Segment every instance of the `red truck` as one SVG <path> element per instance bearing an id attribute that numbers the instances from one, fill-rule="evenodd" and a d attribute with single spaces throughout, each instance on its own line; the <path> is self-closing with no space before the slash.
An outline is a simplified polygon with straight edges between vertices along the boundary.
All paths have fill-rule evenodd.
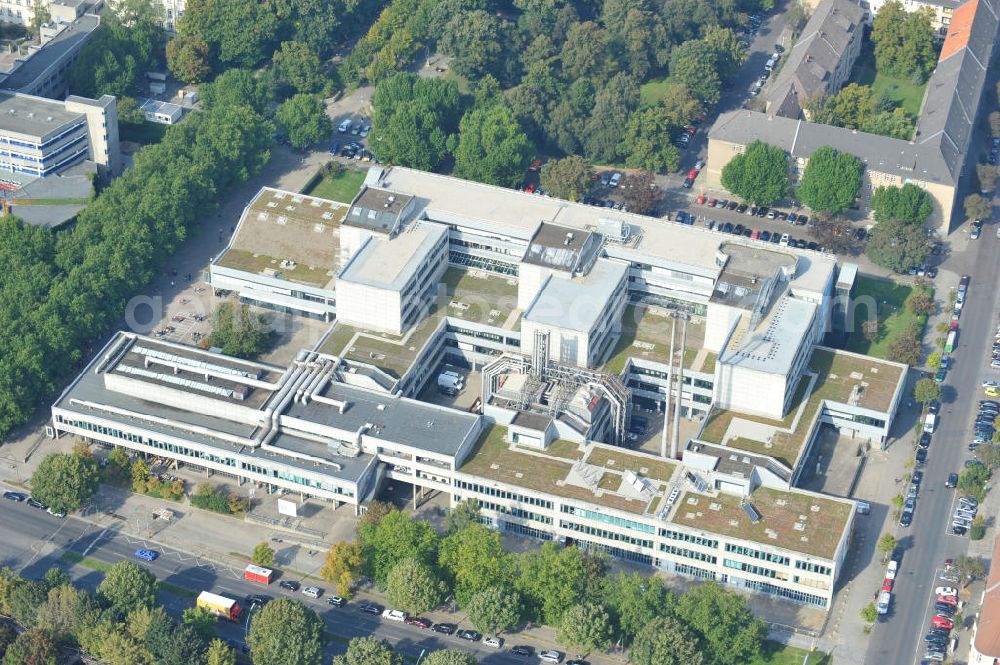
<path id="1" fill-rule="evenodd" d="M 245 568 L 244 575 L 244 579 L 250 581 L 268 585 L 272 580 L 274 571 L 266 568 L 251 564 Z"/>

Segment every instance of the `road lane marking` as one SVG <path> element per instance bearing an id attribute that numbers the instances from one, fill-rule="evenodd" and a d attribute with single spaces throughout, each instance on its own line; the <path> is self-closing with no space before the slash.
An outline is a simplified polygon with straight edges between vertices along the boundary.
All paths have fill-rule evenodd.
<path id="1" fill-rule="evenodd" d="M 83 556 L 88 556 L 100 539 L 104 536 L 108 529 L 106 528 L 101 531 L 93 541 L 87 546 L 83 552 Z"/>

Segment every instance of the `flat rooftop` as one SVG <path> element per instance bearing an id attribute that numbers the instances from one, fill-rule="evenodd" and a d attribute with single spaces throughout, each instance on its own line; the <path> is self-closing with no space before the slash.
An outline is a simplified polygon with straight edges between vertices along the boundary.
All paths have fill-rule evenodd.
<path id="1" fill-rule="evenodd" d="M 445 226 L 431 223 L 416 223 L 395 237 L 382 239 L 377 237 L 370 238 L 339 273 L 339 278 L 347 282 L 362 284 L 381 289 L 401 291 L 427 258 L 448 232 Z"/>
<path id="2" fill-rule="evenodd" d="M 563 497 L 586 501 L 639 515 L 645 514 L 650 504 L 659 500 L 656 495 L 643 496 L 626 490 L 623 473 L 631 467 L 642 468 L 652 467 L 657 475 L 668 475 L 676 465 L 670 461 L 651 458 L 649 462 L 631 460 L 645 457 L 614 449 L 608 454 L 590 451 L 586 463 L 580 464 L 580 447 L 567 441 L 552 447 L 547 451 L 515 446 L 505 441 L 507 427 L 493 424 L 483 431 L 474 451 L 459 470 L 463 473 Z"/>
<path id="3" fill-rule="evenodd" d="M 904 366 L 861 355 L 817 347 L 813 351 L 808 363 L 809 370 L 817 375 L 810 393 L 810 376 L 804 376 L 800 379 L 788 413 L 782 421 L 715 408 L 709 415 L 699 439 L 766 456 L 774 457 L 791 468 L 795 466 L 816 413 L 823 401 L 827 400 L 884 412 L 888 410 L 903 378 Z M 770 441 L 760 441 L 744 436 L 733 436 L 726 438 L 734 418 L 775 428 Z M 801 409 L 795 429 L 791 429 Z"/>
<path id="4" fill-rule="evenodd" d="M 611 300 L 628 271 L 628 264 L 606 259 L 598 259 L 588 274 L 571 277 L 555 273 L 546 281 L 525 313 L 525 320 L 584 333 L 591 331 L 612 304 Z"/>
<path id="5" fill-rule="evenodd" d="M 340 250 L 340 226 L 348 208 L 345 204 L 315 197 L 268 188 L 262 188 L 244 211 L 228 248 L 215 263 L 220 266 L 255 274 L 278 274 L 278 278 L 333 291 Z"/>
<path id="6" fill-rule="evenodd" d="M 670 337 L 674 320 L 664 308 L 634 305 L 627 305 L 623 316 L 621 337 L 601 371 L 619 375 L 630 358 L 665 364 L 669 363 Z M 702 348 L 704 339 L 705 323 L 703 319 L 693 317 L 688 321 L 684 349 L 684 369 L 713 373 L 717 355 Z M 677 320 L 675 339 L 675 349 L 680 349 L 683 326 L 683 321 Z"/>
<path id="7" fill-rule="evenodd" d="M 812 325 L 818 307 L 813 303 L 783 295 L 771 308 L 768 314 L 755 329 L 739 339 L 734 339 L 720 357 L 720 362 L 756 371 L 787 376 L 802 344 L 808 343 L 805 339 Z"/>
<path id="8" fill-rule="evenodd" d="M 523 262 L 548 267 L 568 272 L 573 272 L 579 264 L 589 244 L 591 248 L 591 257 L 598 246 L 589 232 L 583 234 L 576 229 L 548 223 L 542 223 L 531 241 L 525 254 Z"/>
<path id="9" fill-rule="evenodd" d="M 63 103 L 55 100 L 28 95 L 0 92 L 0 126 L 5 133 L 19 135 L 39 140 L 56 131 L 64 129 L 66 125 L 84 119 L 84 114 L 66 111 Z"/>
<path id="10" fill-rule="evenodd" d="M 520 312 L 516 309 L 517 297 L 517 282 L 513 279 L 482 271 L 466 270 L 452 267 L 446 271 L 442 280 L 443 292 L 429 309 L 425 318 L 401 336 L 375 332 L 338 322 L 321 348 L 322 352 L 343 357 L 349 360 L 374 365 L 398 380 L 407 372 L 419 353 L 445 317 L 452 317 L 507 330 L 516 330 L 520 322 Z"/>
<path id="11" fill-rule="evenodd" d="M 407 398 L 390 395 L 332 381 L 319 395 L 330 399 L 347 402 L 348 406 L 342 414 L 338 408 L 314 399 L 307 404 L 292 402 L 285 412 L 287 416 L 336 428 L 353 435 L 366 425 L 373 425 L 366 434 L 420 450 L 455 457 L 464 441 L 479 427 L 479 416 Z"/>
<path id="12" fill-rule="evenodd" d="M 746 499 L 762 518 L 754 524 L 742 506 L 742 497 L 725 494 L 708 495 L 685 491 L 676 502 L 671 521 L 704 531 L 734 538 L 743 539 L 832 560 L 855 507 L 852 502 L 800 492 L 791 492 L 759 487 Z"/>
<path id="13" fill-rule="evenodd" d="M 384 233 L 391 233 L 399 224 L 401 215 L 413 199 L 412 196 L 374 187 L 364 187 L 352 204 L 344 223 L 351 226 L 356 226 Z"/>

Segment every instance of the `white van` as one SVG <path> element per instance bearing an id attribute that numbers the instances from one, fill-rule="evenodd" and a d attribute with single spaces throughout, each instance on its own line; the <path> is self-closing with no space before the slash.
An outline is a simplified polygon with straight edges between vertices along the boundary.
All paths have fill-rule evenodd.
<path id="1" fill-rule="evenodd" d="M 399 622 L 405 622 L 407 618 L 407 614 L 403 611 L 392 609 L 387 609 L 382 612 L 382 618 L 392 621 Z"/>
<path id="2" fill-rule="evenodd" d="M 344 134 L 349 130 L 351 126 L 351 122 L 349 119 L 345 119 L 338 127 L 338 133 Z"/>

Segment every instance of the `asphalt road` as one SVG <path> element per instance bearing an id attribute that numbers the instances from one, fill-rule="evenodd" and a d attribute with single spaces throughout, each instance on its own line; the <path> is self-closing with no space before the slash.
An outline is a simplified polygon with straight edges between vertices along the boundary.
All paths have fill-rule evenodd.
<path id="1" fill-rule="evenodd" d="M 182 551 L 148 545 L 161 554 L 154 562 L 139 562 L 153 572 L 160 581 L 197 593 L 207 590 L 240 600 L 251 594 L 264 594 L 273 598 L 292 597 L 311 607 L 325 620 L 329 632 L 337 638 L 328 645 L 324 663 L 346 650 L 346 641 L 354 637 L 371 635 L 388 640 L 400 653 L 416 658 L 423 650 L 432 651 L 447 648 L 460 649 L 475 654 L 480 663 L 487 665 L 538 663 L 537 657 L 523 658 L 509 654 L 508 648 L 520 642 L 515 638 L 509 638 L 501 651 L 404 624 L 387 622 L 359 611 L 357 602 L 352 602 L 343 608 L 333 608 L 327 604 L 325 596 L 315 600 L 280 588 L 274 582 L 268 588 L 242 580 L 242 571 L 197 558 Z M 57 563 L 68 570 L 77 585 L 94 590 L 104 575 L 82 565 L 69 566 L 59 558 L 65 549 L 110 564 L 126 559 L 135 561 L 134 550 L 147 546 L 140 540 L 121 533 L 116 529 L 103 529 L 83 520 L 72 517 L 60 519 L 22 503 L 2 500 L 0 507 L 0 565 L 13 568 L 29 578 L 40 578 L 48 568 Z M 162 591 L 158 600 L 172 616 L 179 619 L 184 609 L 193 605 L 193 600 Z M 244 644 L 246 625 L 219 621 L 218 635 L 239 644 Z M 593 665 L 610 662 L 602 658 L 589 658 Z M 458 624 L 460 617 L 452 616 L 447 619 Z"/>
<path id="2" fill-rule="evenodd" d="M 896 580 L 893 602 L 887 617 L 874 628 L 865 662 L 886 665 L 910 665 L 921 661 L 924 651 L 923 637 L 933 615 L 932 590 L 938 585 L 937 572 L 945 559 L 958 557 L 967 551 L 968 539 L 948 534 L 956 493 L 944 486 L 948 474 L 960 471 L 971 456 L 966 447 L 972 438 L 972 425 L 982 393 L 981 382 L 988 378 L 997 379 L 999 374 L 989 368 L 990 350 L 1000 302 L 1000 263 L 995 260 L 1000 242 L 996 237 L 995 224 L 986 227 L 980 240 L 972 242 L 969 249 L 972 280 L 967 301 L 960 322 L 959 346 L 953 355 L 954 366 L 944 383 L 941 424 L 933 436 L 913 523 L 908 529 L 894 527 L 904 553 L 900 574 Z M 969 632 L 963 631 L 960 650 L 967 651 Z M 947 303 L 947 291 L 941 289 L 940 298 Z"/>

